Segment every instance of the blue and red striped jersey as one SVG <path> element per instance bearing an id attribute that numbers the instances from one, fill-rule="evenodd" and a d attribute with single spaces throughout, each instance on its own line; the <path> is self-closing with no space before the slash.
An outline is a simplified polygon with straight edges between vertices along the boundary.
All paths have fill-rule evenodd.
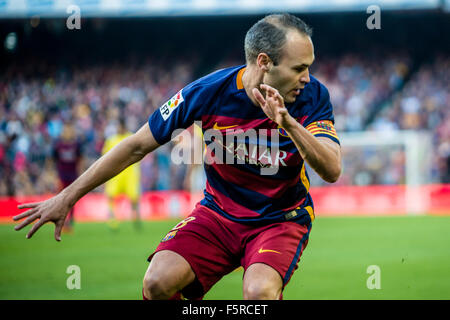
<path id="1" fill-rule="evenodd" d="M 231 220 L 246 223 L 269 223 L 285 221 L 292 221 L 302 224 L 311 222 L 314 218 L 314 207 L 309 191 L 309 178 L 305 168 L 305 164 L 299 153 L 297 148 L 284 129 L 268 118 L 259 106 L 255 106 L 247 95 L 242 82 L 242 75 L 246 66 L 238 66 L 217 71 L 190 83 L 151 115 L 148 121 L 152 133 L 158 144 L 164 144 L 171 140 L 174 130 L 191 126 L 196 121 L 201 121 L 207 150 L 204 165 L 207 181 L 202 204 Z M 318 80 L 311 76 L 309 81 L 293 103 L 285 105 L 289 113 L 302 125 L 317 137 L 326 137 L 339 144 L 339 140 L 335 130 L 333 112 L 328 91 Z M 261 168 L 276 168 L 273 174 L 263 173 Z M 236 161 L 230 163 L 224 160 L 229 155 Z M 218 145 L 223 151 L 222 156 L 218 157 Z M 213 156 L 224 161 L 212 161 Z M 217 133 L 217 136 L 208 133 Z"/>

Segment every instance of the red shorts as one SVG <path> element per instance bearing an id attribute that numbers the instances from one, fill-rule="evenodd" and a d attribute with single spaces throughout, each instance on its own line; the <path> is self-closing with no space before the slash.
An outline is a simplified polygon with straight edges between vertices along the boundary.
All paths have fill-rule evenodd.
<path id="1" fill-rule="evenodd" d="M 302 253 L 308 242 L 311 225 L 300 225 L 294 222 L 283 222 L 260 226 L 237 223 L 225 218 L 207 207 L 198 204 L 189 216 L 174 227 L 162 240 L 155 251 L 148 259 L 149 262 L 156 252 L 164 250 L 170 250 L 179 254 L 187 260 L 195 274 L 200 285 L 196 285 L 196 292 L 184 296 L 191 298 L 202 297 L 217 282 L 224 276 L 241 265 L 245 270 L 254 263 L 264 263 L 277 270 L 283 280 L 283 288 L 289 281 L 293 273 L 297 268 Z"/>

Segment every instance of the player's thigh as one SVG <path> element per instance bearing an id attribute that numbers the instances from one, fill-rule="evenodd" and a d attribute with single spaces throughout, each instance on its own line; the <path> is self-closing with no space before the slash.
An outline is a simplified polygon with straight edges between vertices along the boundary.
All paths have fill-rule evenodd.
<path id="1" fill-rule="evenodd" d="M 154 254 L 144 277 L 144 286 L 149 287 L 154 285 L 163 286 L 167 289 L 173 289 L 180 290 L 195 280 L 195 275 L 188 262 L 179 254 L 169 250 L 162 250 Z"/>
<path id="2" fill-rule="evenodd" d="M 302 225 L 292 222 L 283 222 L 254 229 L 251 240 L 246 243 L 244 256 L 240 262 L 246 271 L 255 263 L 264 264 L 272 268 L 277 271 L 279 277 L 281 277 L 284 288 L 297 268 L 303 251 L 307 246 L 311 225 Z"/>
<path id="3" fill-rule="evenodd" d="M 177 253 L 183 257 L 189 264 L 194 272 L 196 279 L 200 285 L 195 291 L 188 294 L 182 293 L 189 298 L 197 298 L 206 294 L 212 286 L 224 276 L 239 266 L 239 254 L 240 244 L 235 241 L 230 230 L 219 217 L 219 216 L 201 205 L 197 205 L 191 215 L 173 227 L 161 241 L 155 251 L 157 253 L 165 250 L 169 250 Z M 152 261 L 155 254 L 154 252 L 147 260 Z"/>
<path id="4" fill-rule="evenodd" d="M 244 299 L 248 299 L 252 300 L 257 299 L 278 299 L 281 294 L 283 286 L 283 281 L 281 276 L 277 270 L 266 264 L 262 263 L 254 263 L 247 268 L 244 274 L 243 281 L 243 287 Z"/>

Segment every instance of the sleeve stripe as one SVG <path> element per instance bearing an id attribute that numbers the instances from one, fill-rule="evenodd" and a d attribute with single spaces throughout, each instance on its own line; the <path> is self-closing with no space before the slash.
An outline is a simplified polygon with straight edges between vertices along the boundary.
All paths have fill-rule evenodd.
<path id="1" fill-rule="evenodd" d="M 321 133 L 333 135 L 337 136 L 337 133 L 335 131 L 319 130 L 308 130 L 314 135 Z"/>
<path id="2" fill-rule="evenodd" d="M 324 120 L 320 121 L 317 121 L 313 122 L 306 127 L 306 128 L 313 127 L 318 127 L 317 123 L 322 123 L 332 126 L 330 127 L 334 127 L 332 121 L 328 120 Z"/>
<path id="3" fill-rule="evenodd" d="M 327 134 L 319 134 L 314 136 L 319 137 L 326 137 L 339 144 L 340 146 L 340 142 L 338 138 Z"/>
<path id="4" fill-rule="evenodd" d="M 320 128 L 326 130 L 333 130 L 334 128 L 335 127 L 330 124 L 326 124 L 330 127 L 329 129 L 327 128 L 321 127 L 323 126 L 319 126 L 315 124 L 312 126 L 310 125 L 306 127 L 309 131 L 309 129 Z"/>
<path id="5" fill-rule="evenodd" d="M 312 134 L 315 136 L 322 136 L 324 135 L 333 137 L 337 139 L 339 139 L 337 135 L 332 134 L 328 132 L 320 132 Z"/>
<path id="6" fill-rule="evenodd" d="M 308 129 L 306 129 L 312 133 L 314 132 L 321 131 L 328 132 L 336 134 L 336 130 L 334 128 L 331 130 L 324 129 L 322 128 L 317 127 Z"/>
<path id="7" fill-rule="evenodd" d="M 327 120 L 323 120 L 321 121 L 317 121 L 312 123 L 305 127 L 310 133 L 317 137 L 320 136 L 327 137 L 336 142 L 340 144 L 338 136 L 333 124 L 332 121 Z"/>

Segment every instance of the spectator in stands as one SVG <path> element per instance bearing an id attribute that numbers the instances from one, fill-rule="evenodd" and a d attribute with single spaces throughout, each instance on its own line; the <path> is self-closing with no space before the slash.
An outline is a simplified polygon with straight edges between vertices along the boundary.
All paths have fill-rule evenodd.
<path id="1" fill-rule="evenodd" d="M 51 145 L 60 137 L 63 123 L 71 119 L 82 146 L 81 150 L 87 167 L 99 156 L 105 139 L 114 128 L 114 124 L 121 112 L 127 113 L 127 127 L 133 132 L 140 124 L 142 114 L 150 114 L 178 89 L 193 79 L 197 63 L 192 61 L 179 63 L 159 63 L 152 57 L 141 63 L 130 60 L 120 63 L 107 63 L 90 66 L 75 65 L 70 69 L 61 68 L 56 65 L 33 58 L 28 63 L 11 65 L 0 77 L 0 154 L 1 168 L 0 195 L 7 195 L 35 193 L 39 194 L 55 192 L 56 174 L 47 161 L 51 156 Z M 339 132 L 362 130 L 430 130 L 434 135 L 436 157 L 433 164 L 433 182 L 450 182 L 450 107 L 449 79 L 450 59 L 444 55 L 433 56 L 429 62 L 421 64 L 406 83 L 411 71 L 412 59 L 404 53 L 392 52 L 381 61 L 366 54 L 346 54 L 329 57 L 318 57 L 311 72 L 328 87 L 335 112 L 336 127 Z M 371 153 L 360 155 L 349 153 L 344 159 L 344 170 L 338 184 L 397 183 L 404 181 L 404 170 L 395 165 L 401 157 L 397 155 L 387 159 Z M 175 166 L 170 160 L 171 146 L 167 146 L 157 151 L 142 162 L 142 191 L 193 187 L 192 173 L 200 179 L 203 172 L 190 168 Z M 391 176 L 382 175 L 375 170 L 379 162 L 397 168 Z M 218 63 L 222 66 L 234 65 L 240 62 L 228 60 Z M 31 72 L 30 64 L 37 65 L 44 73 Z M 323 183 L 311 176 L 311 184 Z M 21 168 L 20 173 L 15 171 L 15 166 Z M 372 167 L 362 165 L 371 163 Z"/>

